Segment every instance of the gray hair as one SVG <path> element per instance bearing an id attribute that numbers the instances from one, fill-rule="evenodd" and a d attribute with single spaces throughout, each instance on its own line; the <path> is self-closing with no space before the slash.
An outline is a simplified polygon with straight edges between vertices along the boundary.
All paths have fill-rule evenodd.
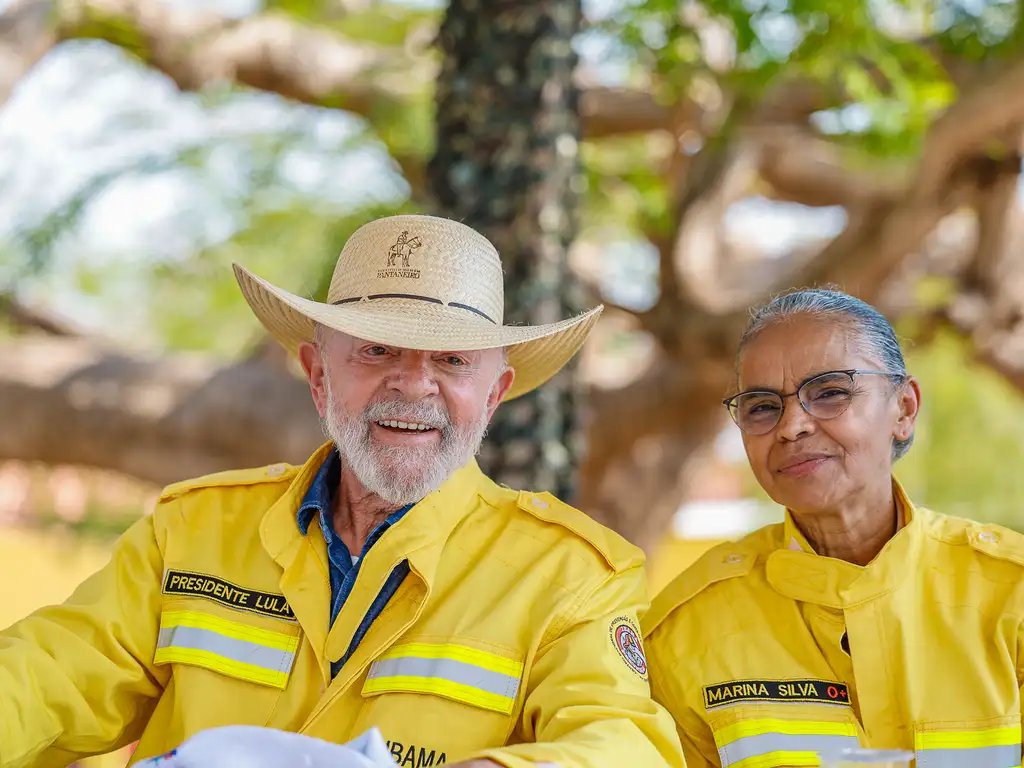
<path id="1" fill-rule="evenodd" d="M 907 371 L 903 353 L 893 327 L 881 312 L 864 301 L 835 289 L 820 288 L 796 290 L 776 296 L 769 303 L 753 312 L 739 343 L 736 358 L 737 367 L 742 350 L 770 325 L 800 315 L 805 315 L 847 323 L 879 359 L 883 369 L 891 373 L 891 381 L 894 386 L 905 380 Z M 897 461 L 909 451 L 914 439 L 914 434 L 903 440 L 893 438 L 892 461 Z"/>

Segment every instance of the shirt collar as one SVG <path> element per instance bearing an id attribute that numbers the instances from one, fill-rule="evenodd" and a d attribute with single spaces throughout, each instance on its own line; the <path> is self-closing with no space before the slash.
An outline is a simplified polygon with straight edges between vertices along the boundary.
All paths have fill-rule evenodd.
<path id="1" fill-rule="evenodd" d="M 314 517 L 320 514 L 330 514 L 333 509 L 334 492 L 340 482 L 341 470 L 341 462 L 339 454 L 336 449 L 331 451 L 314 477 L 299 507 L 296 517 L 297 525 L 303 536 L 307 535 L 309 527 Z M 399 521 L 415 504 L 408 504 L 389 515 L 384 522 L 381 532 Z"/>
<path id="2" fill-rule="evenodd" d="M 323 462 L 308 489 L 298 509 L 296 520 L 301 533 L 305 536 L 314 517 L 319 513 L 330 512 L 333 508 L 333 496 L 340 480 L 341 466 L 340 456 L 336 450 L 332 450 Z"/>

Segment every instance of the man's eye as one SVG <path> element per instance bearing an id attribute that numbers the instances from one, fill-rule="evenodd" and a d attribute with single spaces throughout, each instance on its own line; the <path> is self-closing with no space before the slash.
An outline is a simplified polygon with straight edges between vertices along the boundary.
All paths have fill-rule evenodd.
<path id="1" fill-rule="evenodd" d="M 449 364 L 456 367 L 464 365 L 465 361 L 461 358 L 457 356 L 452 355 L 446 357 L 445 361 Z"/>
<path id="2" fill-rule="evenodd" d="M 367 353 L 373 356 L 378 356 L 387 354 L 387 349 L 381 346 L 373 346 L 367 349 Z"/>

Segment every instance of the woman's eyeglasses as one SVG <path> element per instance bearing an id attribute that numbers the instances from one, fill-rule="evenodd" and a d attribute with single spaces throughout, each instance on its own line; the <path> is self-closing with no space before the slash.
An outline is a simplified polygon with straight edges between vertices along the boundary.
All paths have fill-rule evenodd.
<path id="1" fill-rule="evenodd" d="M 786 394 L 759 390 L 742 392 L 723 401 L 735 423 L 744 432 L 751 435 L 762 435 L 768 433 L 779 423 L 785 408 L 785 399 L 795 395 L 802 408 L 814 418 L 825 420 L 834 418 L 845 412 L 852 401 L 854 393 L 854 375 L 883 375 L 900 381 L 906 377 L 902 374 L 883 371 L 851 369 L 823 373 L 804 382 L 795 392 Z"/>

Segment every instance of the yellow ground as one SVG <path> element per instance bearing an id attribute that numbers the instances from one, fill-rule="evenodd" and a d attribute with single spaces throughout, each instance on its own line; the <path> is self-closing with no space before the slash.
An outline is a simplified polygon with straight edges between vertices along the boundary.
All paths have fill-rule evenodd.
<path id="1" fill-rule="evenodd" d="M 84 542 L 74 537 L 8 528 L 0 528 L 0 624 L 1 629 L 41 606 L 64 600 L 83 579 L 100 568 L 109 558 L 109 547 Z M 652 594 L 660 589 L 715 542 L 669 539 L 652 558 L 649 567 Z M 84 768 L 119 768 L 127 762 L 127 754 L 123 753 L 83 761 Z"/>

